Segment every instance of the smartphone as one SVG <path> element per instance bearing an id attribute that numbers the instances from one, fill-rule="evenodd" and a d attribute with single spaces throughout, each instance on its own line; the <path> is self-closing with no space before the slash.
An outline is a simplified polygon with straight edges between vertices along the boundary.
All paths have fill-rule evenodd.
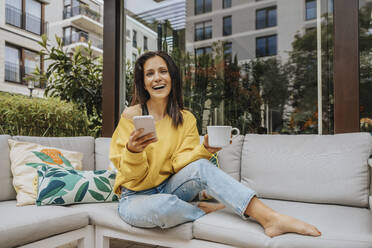
<path id="1" fill-rule="evenodd" d="M 133 119 L 134 125 L 136 130 L 137 130 L 143 127 L 144 131 L 141 135 L 141 137 L 149 133 L 154 133 L 154 137 L 156 137 L 155 121 L 152 115 L 145 115 L 141 116 L 134 116 Z"/>

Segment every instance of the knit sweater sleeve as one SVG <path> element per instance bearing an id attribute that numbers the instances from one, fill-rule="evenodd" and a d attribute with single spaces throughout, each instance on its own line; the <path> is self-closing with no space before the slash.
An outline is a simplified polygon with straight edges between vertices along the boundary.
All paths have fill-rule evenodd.
<path id="1" fill-rule="evenodd" d="M 175 152 L 172 157 L 172 164 L 175 174 L 184 167 L 190 163 L 199 159 L 204 158 L 209 159 L 212 155 L 204 146 L 203 144 L 200 144 L 200 139 L 196 124 L 196 120 L 192 113 L 188 111 L 184 111 L 184 122 L 182 126 L 182 133 L 183 131 L 182 139 Z"/>
<path id="2" fill-rule="evenodd" d="M 149 165 L 147 159 L 146 152 L 144 151 L 138 153 L 134 153 L 128 150 L 126 145 L 129 139 L 131 133 L 134 129 L 133 121 L 126 118 L 122 117 L 113 135 L 111 140 L 109 157 L 112 162 L 117 169 L 119 174 L 124 178 L 123 182 L 138 181 L 142 180 L 146 176 L 148 172 Z"/>

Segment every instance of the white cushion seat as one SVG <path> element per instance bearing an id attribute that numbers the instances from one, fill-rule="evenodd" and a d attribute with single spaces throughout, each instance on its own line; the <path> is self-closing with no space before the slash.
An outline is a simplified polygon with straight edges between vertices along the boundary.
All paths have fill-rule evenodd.
<path id="1" fill-rule="evenodd" d="M 120 217 L 117 210 L 118 206 L 118 202 L 113 202 L 111 203 L 99 203 L 81 204 L 73 205 L 69 208 L 78 209 L 82 211 L 86 211 L 89 215 L 89 224 L 109 228 L 116 230 L 121 231 L 132 234 L 150 237 L 159 237 L 159 235 L 170 237 L 173 239 L 187 240 L 191 240 L 193 238 L 192 231 L 192 223 L 187 223 L 174 227 L 170 229 L 150 228 L 138 228 L 130 225 L 124 222 Z"/>
<path id="2" fill-rule="evenodd" d="M 311 248 L 315 247 L 320 248 L 361 248 L 372 247 L 372 212 L 366 208 L 350 207 L 338 205 L 318 204 L 276 200 L 260 199 L 267 205 L 278 212 L 289 215 L 316 226 L 323 234 L 319 237 L 311 237 L 290 233 L 271 238 L 267 237 L 264 233 L 264 229 L 260 226 L 252 219 L 244 220 L 228 210 L 222 210 L 207 215 L 194 222 L 194 234 L 195 238 L 228 244 L 240 247 L 258 247 L 293 248 L 291 247 Z"/>
<path id="3" fill-rule="evenodd" d="M 83 211 L 76 209 L 68 208 L 60 206 L 45 206 L 39 207 L 35 205 L 31 205 L 19 207 L 16 206 L 16 201 L 2 201 L 0 204 L 0 247 L 14 247 L 36 241 L 55 235 L 74 230 L 87 226 L 89 221 L 88 214 Z"/>

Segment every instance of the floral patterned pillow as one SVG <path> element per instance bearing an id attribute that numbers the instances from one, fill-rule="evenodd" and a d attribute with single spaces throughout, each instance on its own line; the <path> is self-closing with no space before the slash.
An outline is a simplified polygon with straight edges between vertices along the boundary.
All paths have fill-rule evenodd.
<path id="1" fill-rule="evenodd" d="M 10 149 L 11 168 L 13 176 L 13 185 L 17 193 L 17 206 L 21 206 L 35 204 L 38 183 L 37 170 L 36 168 L 41 165 L 47 165 L 54 168 L 63 168 L 80 170 L 82 167 L 83 154 L 79 152 L 69 151 L 53 147 L 48 147 L 40 145 L 40 144 L 18 141 L 10 139 L 8 141 Z"/>
<path id="2" fill-rule="evenodd" d="M 64 205 L 80 203 L 105 202 L 118 201 L 118 196 L 113 192 L 113 188 L 115 181 L 116 173 L 107 170 L 89 171 L 78 171 L 71 169 L 66 169 L 51 167 L 47 165 L 38 167 L 38 192 L 36 202 L 37 206 L 46 205 Z"/>

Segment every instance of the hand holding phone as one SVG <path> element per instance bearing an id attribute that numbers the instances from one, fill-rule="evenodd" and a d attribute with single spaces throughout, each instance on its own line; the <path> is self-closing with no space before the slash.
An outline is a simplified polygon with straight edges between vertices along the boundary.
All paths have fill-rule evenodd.
<path id="1" fill-rule="evenodd" d="M 150 115 L 146 116 L 137 116 L 133 117 L 134 127 L 135 125 L 135 131 L 132 132 L 129 138 L 129 140 L 127 144 L 127 148 L 132 152 L 142 152 L 149 144 L 157 141 L 156 133 L 155 124 L 154 118 Z"/>

